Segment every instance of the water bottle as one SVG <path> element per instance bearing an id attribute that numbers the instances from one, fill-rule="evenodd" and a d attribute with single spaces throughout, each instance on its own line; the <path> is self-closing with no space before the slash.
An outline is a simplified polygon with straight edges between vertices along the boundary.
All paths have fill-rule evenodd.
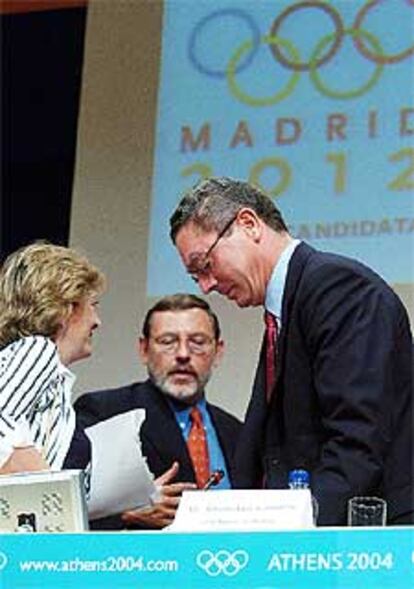
<path id="1" fill-rule="evenodd" d="M 294 469 L 289 472 L 288 479 L 288 485 L 290 489 L 310 489 L 310 476 L 308 471 L 303 469 Z M 312 509 L 313 521 L 316 526 L 318 514 L 318 504 L 314 496 L 311 493 Z"/>

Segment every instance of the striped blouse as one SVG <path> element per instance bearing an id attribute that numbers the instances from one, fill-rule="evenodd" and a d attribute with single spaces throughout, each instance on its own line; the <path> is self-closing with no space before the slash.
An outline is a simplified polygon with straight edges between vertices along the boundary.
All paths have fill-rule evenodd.
<path id="1" fill-rule="evenodd" d="M 51 340 L 42 336 L 29 336 L 18 340 L 0 350 L 0 465 L 4 464 L 11 454 L 14 446 L 34 444 L 52 469 L 60 469 L 69 448 L 75 427 L 75 414 L 71 401 L 72 386 L 76 377 L 60 362 L 56 346 Z"/>

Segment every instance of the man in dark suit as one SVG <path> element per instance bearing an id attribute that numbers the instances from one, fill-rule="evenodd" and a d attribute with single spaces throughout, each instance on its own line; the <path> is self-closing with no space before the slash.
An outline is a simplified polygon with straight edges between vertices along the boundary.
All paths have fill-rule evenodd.
<path id="1" fill-rule="evenodd" d="M 319 504 L 318 525 L 342 525 L 346 523 L 347 501 L 355 495 L 380 495 L 388 502 L 388 524 L 414 523 L 413 490 L 413 374 L 412 337 L 406 311 L 396 294 L 378 275 L 355 260 L 321 252 L 291 237 L 279 210 L 262 191 L 246 183 L 226 178 L 212 178 L 201 182 L 184 195 L 171 218 L 171 236 L 187 269 L 204 293 L 218 291 L 242 307 L 263 305 L 273 327 L 266 330 L 254 386 L 236 456 L 237 486 L 254 487 L 286 488 L 290 469 L 304 468 L 310 472 L 312 491 Z"/>
<path id="2" fill-rule="evenodd" d="M 148 371 L 149 378 L 146 382 L 135 383 L 115 389 L 85 394 L 77 400 L 75 407 L 80 425 L 85 427 L 135 408 L 145 408 L 146 418 L 140 432 L 143 454 L 147 459 L 149 468 L 162 485 L 161 498 L 156 504 L 146 509 L 123 514 L 122 519 L 125 524 L 159 528 L 172 522 L 183 489 L 203 487 L 212 473 L 220 471 L 224 475 L 215 488 L 230 488 L 232 484 L 234 451 L 241 424 L 237 419 L 222 409 L 207 402 L 205 398 L 205 388 L 214 367 L 218 365 L 223 352 L 223 342 L 217 317 L 213 312 L 207 302 L 193 295 L 178 294 L 160 299 L 148 312 L 144 321 L 142 333 L 138 343 L 139 354 Z M 193 462 L 200 459 L 195 456 L 188 440 L 195 436 L 203 442 L 202 451 L 206 450 L 207 465 L 202 465 L 203 473 Z M 94 527 L 106 528 L 122 527 L 120 517 L 99 523 Z M 194 411 L 196 407 L 202 420 L 201 431 L 192 432 Z M 174 478 L 181 482 L 171 482 Z"/>

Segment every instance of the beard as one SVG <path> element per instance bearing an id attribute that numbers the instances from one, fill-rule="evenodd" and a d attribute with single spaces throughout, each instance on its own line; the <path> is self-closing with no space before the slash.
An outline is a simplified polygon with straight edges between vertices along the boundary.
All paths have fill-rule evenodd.
<path id="1" fill-rule="evenodd" d="M 148 367 L 148 372 L 150 379 L 153 383 L 158 388 L 166 395 L 176 400 L 187 403 L 197 400 L 203 397 L 204 393 L 204 389 L 211 376 L 211 370 L 201 375 L 194 372 L 189 371 L 189 377 L 185 383 L 173 382 L 174 376 L 177 372 L 171 371 L 166 374 L 159 374 L 150 367 Z"/>

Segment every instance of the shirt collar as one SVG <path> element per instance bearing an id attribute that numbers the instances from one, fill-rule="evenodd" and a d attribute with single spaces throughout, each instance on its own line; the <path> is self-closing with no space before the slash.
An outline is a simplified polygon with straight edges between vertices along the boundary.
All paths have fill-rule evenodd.
<path id="1" fill-rule="evenodd" d="M 283 251 L 274 267 L 266 289 L 265 304 L 265 309 L 273 314 L 278 319 L 279 325 L 281 321 L 283 295 L 289 263 L 294 251 L 301 241 L 297 239 L 293 239 Z"/>
<path id="2" fill-rule="evenodd" d="M 177 420 L 178 420 L 181 428 L 184 429 L 190 421 L 190 412 L 193 407 L 198 407 L 204 419 L 207 411 L 205 398 L 200 399 L 195 405 L 185 405 L 182 403 L 176 403 L 173 398 L 167 398 L 168 403 L 175 415 Z"/>
<path id="3" fill-rule="evenodd" d="M 65 391 L 70 399 L 71 395 L 72 389 L 76 380 L 76 377 L 74 373 L 58 359 L 58 364 L 57 368 L 58 374 L 61 377 L 64 384 Z"/>

